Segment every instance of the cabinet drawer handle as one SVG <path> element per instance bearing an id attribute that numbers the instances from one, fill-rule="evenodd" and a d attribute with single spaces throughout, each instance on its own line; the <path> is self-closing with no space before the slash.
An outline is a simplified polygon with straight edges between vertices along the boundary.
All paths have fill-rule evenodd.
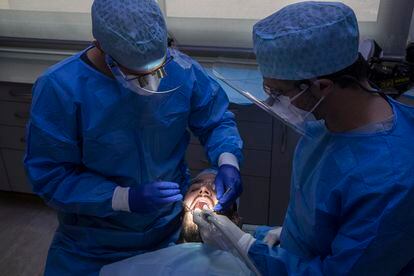
<path id="1" fill-rule="evenodd" d="M 9 95 L 16 98 L 27 99 L 31 99 L 32 97 L 31 92 L 29 92 L 26 90 L 20 90 L 12 89 L 9 91 Z"/>
<path id="2" fill-rule="evenodd" d="M 14 115 L 15 118 L 22 119 L 28 119 L 30 114 L 28 113 L 30 112 L 15 112 Z"/>
<path id="3" fill-rule="evenodd" d="M 206 159 L 201 159 L 201 162 L 205 164 L 209 164 L 209 161 Z"/>
<path id="4" fill-rule="evenodd" d="M 21 137 L 20 140 L 21 143 L 26 143 L 27 141 L 26 137 Z"/>

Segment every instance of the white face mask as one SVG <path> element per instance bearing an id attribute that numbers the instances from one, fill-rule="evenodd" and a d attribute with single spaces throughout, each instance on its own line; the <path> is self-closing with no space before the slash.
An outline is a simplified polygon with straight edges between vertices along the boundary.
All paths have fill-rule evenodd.
<path id="1" fill-rule="evenodd" d="M 273 103 L 270 107 L 270 110 L 278 117 L 284 120 L 288 125 L 292 126 L 295 130 L 301 134 L 306 134 L 306 122 L 313 121 L 317 120 L 312 112 L 317 108 L 324 98 L 323 96 L 310 111 L 303 110 L 295 106 L 292 102 L 307 91 L 310 88 L 306 87 L 302 91 L 292 98 L 286 97 L 288 96 L 278 95 L 276 99 L 272 99 Z"/>
<path id="2" fill-rule="evenodd" d="M 134 87 L 135 85 L 134 90 L 136 91 L 140 91 L 140 89 L 145 89 L 149 91 L 154 91 L 154 92 L 158 91 L 159 86 L 161 82 L 161 78 L 158 77 L 151 74 L 150 74 L 143 77 L 140 79 L 142 80 L 134 79 L 131 83 Z M 139 94 L 141 93 L 135 92 Z M 140 83 L 141 80 L 141 84 Z"/>
<path id="3" fill-rule="evenodd" d="M 160 68 L 156 72 L 139 77 L 135 76 L 129 76 L 123 73 L 118 64 L 107 54 L 105 57 L 107 65 L 108 65 L 113 75 L 120 85 L 121 85 L 125 88 L 139 95 L 143 96 L 147 96 L 163 94 L 169 93 L 175 91 L 180 87 L 176 87 L 163 91 L 159 91 L 159 87 L 161 82 L 161 79 L 165 77 L 165 73 L 164 68 Z"/>
<path id="4" fill-rule="evenodd" d="M 295 97 L 291 98 L 281 95 L 271 88 L 263 85 L 263 79 L 259 70 L 253 70 L 246 75 L 246 68 L 238 69 L 232 64 L 227 66 L 216 66 L 213 70 L 214 75 L 220 80 L 236 91 L 241 94 L 259 107 L 284 123 L 302 135 L 306 135 L 306 122 L 308 121 L 317 120 L 312 112 L 317 108 L 324 98 L 321 98 L 310 111 L 303 110 L 293 105 L 292 102 L 304 93 L 309 90 L 309 86 L 305 85 L 301 86 L 302 89 Z M 266 94 L 271 96 L 264 100 Z M 246 88 L 242 88 L 245 84 Z M 265 92 L 263 94 L 259 92 Z"/>
<path id="5" fill-rule="evenodd" d="M 302 121 L 302 117 L 301 114 L 295 111 L 295 113 L 290 107 L 291 103 L 289 97 L 283 96 L 279 96 L 277 100 L 274 101 L 273 105 L 270 106 L 270 109 L 276 114 L 283 119 L 289 122 L 289 123 L 296 124 Z"/>

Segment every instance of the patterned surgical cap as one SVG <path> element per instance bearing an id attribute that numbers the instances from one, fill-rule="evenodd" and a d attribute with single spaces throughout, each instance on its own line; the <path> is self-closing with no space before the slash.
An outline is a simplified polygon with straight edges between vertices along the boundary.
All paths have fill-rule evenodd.
<path id="1" fill-rule="evenodd" d="M 282 80 L 299 80 L 310 79 L 337 72 L 353 64 L 358 59 L 359 30 L 356 17 L 352 9 L 342 3 L 334 2 L 302 2 L 287 6 L 255 24 L 253 31 L 254 49 L 261 72 L 264 77 Z"/>
<path id="2" fill-rule="evenodd" d="M 92 24 L 93 34 L 95 38 L 100 44 L 103 50 L 119 63 L 123 66 L 131 70 L 146 71 L 158 66 L 163 62 L 166 56 L 167 48 L 167 30 L 165 21 L 161 11 L 155 0 L 95 0 L 92 6 Z"/>

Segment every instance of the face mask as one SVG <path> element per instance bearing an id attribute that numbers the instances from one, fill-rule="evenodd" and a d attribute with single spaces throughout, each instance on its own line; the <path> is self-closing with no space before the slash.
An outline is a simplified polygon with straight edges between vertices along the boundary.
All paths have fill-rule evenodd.
<path id="1" fill-rule="evenodd" d="M 152 95 L 169 93 L 178 89 L 178 87 L 164 91 L 159 91 L 159 88 L 161 81 L 166 75 L 164 68 L 165 64 L 154 72 L 141 76 L 129 76 L 123 73 L 118 64 L 108 55 L 106 55 L 105 60 L 117 82 L 123 87 L 130 91 L 142 96 L 150 96 Z"/>
<path id="2" fill-rule="evenodd" d="M 148 92 L 155 91 L 153 92 L 158 91 L 159 86 L 161 82 L 160 78 L 151 74 L 150 75 L 142 76 L 144 77 L 134 79 L 129 81 L 133 87 L 128 88 L 136 93 L 141 94 L 139 90 L 144 89 Z"/>
<path id="3" fill-rule="evenodd" d="M 295 106 L 292 102 L 294 101 L 303 94 L 310 88 L 306 87 L 299 93 L 295 97 L 291 98 L 281 95 L 277 96 L 277 98 L 273 99 L 273 102 L 270 106 L 270 111 L 280 118 L 295 130 L 301 134 L 306 135 L 306 123 L 310 121 L 315 121 L 317 120 L 312 112 L 317 108 L 324 98 L 323 96 L 310 111 L 303 110 Z"/>
<path id="4" fill-rule="evenodd" d="M 277 100 L 275 100 L 273 104 L 270 106 L 270 110 L 272 111 L 281 118 L 288 122 L 292 124 L 297 124 L 301 122 L 302 120 L 302 116 L 298 113 L 294 111 L 290 108 L 290 101 L 289 97 L 283 96 L 279 96 Z"/>
<path id="5" fill-rule="evenodd" d="M 316 119 L 312 113 L 318 106 L 324 98 L 321 98 L 309 112 L 296 107 L 291 103 L 308 90 L 309 86 L 305 84 L 300 92 L 295 97 L 291 98 L 284 96 L 279 93 L 274 94 L 271 88 L 263 87 L 263 80 L 260 72 L 258 71 L 252 70 L 253 73 L 246 76 L 245 68 L 238 70 L 233 64 L 226 66 L 213 68 L 213 72 L 216 77 L 230 87 L 248 99 L 260 108 L 281 121 L 285 124 L 292 128 L 301 135 L 306 135 L 306 122 L 311 121 Z M 246 85 L 246 89 L 242 87 L 247 83 L 248 79 L 254 84 L 251 86 L 257 89 L 252 89 Z M 271 95 L 266 99 L 262 96 L 267 95 Z M 263 89 L 265 93 L 256 92 Z M 238 76 L 234 77 L 239 72 L 241 77 Z M 260 80 L 256 84 L 255 80 Z M 260 85 L 260 88 L 256 88 Z"/>

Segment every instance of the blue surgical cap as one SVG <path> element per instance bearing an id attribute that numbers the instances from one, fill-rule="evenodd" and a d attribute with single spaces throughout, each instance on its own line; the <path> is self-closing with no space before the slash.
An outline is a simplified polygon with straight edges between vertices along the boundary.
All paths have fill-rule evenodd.
<path id="1" fill-rule="evenodd" d="M 148 71 L 162 64 L 165 60 L 167 49 L 167 30 L 165 21 L 161 11 L 155 0 L 95 0 L 92 6 L 92 24 L 93 34 L 95 38 L 99 43 L 104 52 L 108 54 L 121 65 L 129 69 L 139 71 Z"/>
<path id="2" fill-rule="evenodd" d="M 358 57 L 359 31 L 356 17 L 352 9 L 342 3 L 334 2 L 302 2 L 287 6 L 255 24 L 253 30 L 254 49 L 261 72 L 264 77 L 282 80 L 301 80 L 310 79 L 334 73 L 346 68 L 354 63 Z"/>

